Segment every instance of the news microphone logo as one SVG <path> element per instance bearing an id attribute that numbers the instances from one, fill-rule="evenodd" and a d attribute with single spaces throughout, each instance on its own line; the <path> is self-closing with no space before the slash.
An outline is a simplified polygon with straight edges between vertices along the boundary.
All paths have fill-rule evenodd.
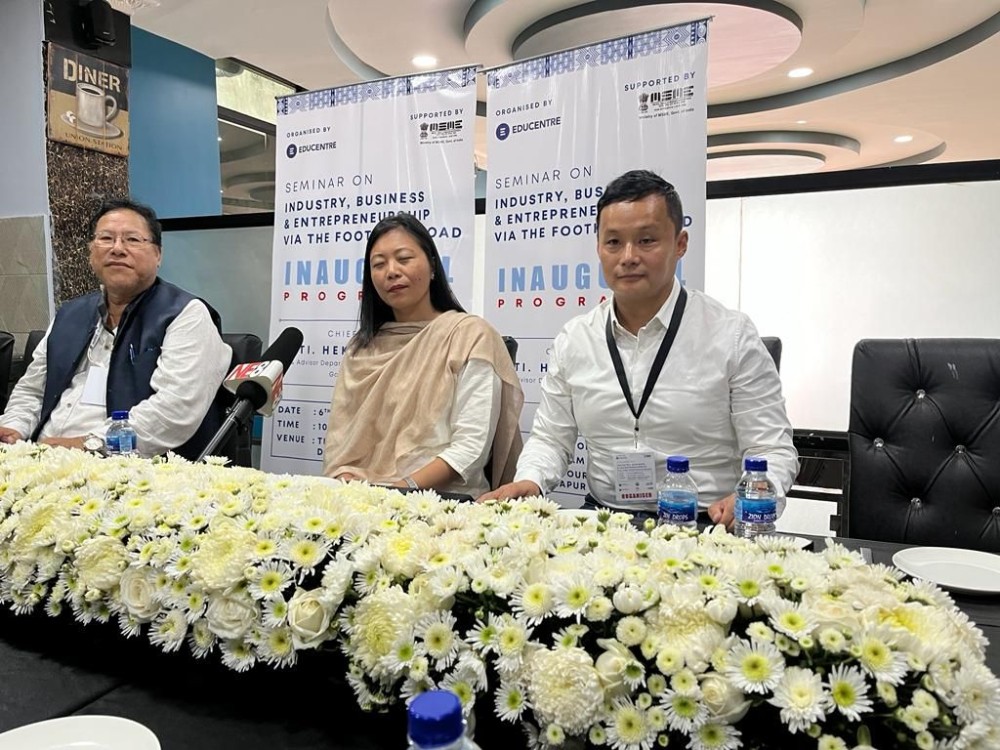
<path id="1" fill-rule="evenodd" d="M 261 405 L 255 409 L 263 416 L 270 416 L 281 399 L 284 368 L 281 361 L 275 360 L 237 364 L 226 377 L 223 384 L 226 389 L 235 394 L 240 395 L 240 387 L 245 384 L 256 384 L 267 396 Z"/>
<path id="2" fill-rule="evenodd" d="M 507 139 L 509 137 L 511 130 L 510 126 L 506 123 L 502 123 L 497 126 L 495 133 L 498 139 L 502 141 Z"/>

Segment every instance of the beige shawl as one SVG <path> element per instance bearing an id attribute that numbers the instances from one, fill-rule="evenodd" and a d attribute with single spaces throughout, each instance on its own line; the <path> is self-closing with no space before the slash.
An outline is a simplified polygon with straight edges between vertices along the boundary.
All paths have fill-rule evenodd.
<path id="1" fill-rule="evenodd" d="M 342 363 L 334 392 L 324 454 L 324 475 L 333 476 L 347 471 L 375 482 L 391 482 L 402 478 L 396 459 L 419 450 L 436 424 L 450 417 L 459 372 L 471 358 L 488 361 L 502 382 L 500 415 L 492 447 L 491 482 L 494 488 L 512 479 L 522 444 L 518 422 L 523 400 L 519 379 L 501 337 L 487 322 L 475 316 L 449 310 L 428 323 L 385 323 L 368 348 L 350 351 Z"/>

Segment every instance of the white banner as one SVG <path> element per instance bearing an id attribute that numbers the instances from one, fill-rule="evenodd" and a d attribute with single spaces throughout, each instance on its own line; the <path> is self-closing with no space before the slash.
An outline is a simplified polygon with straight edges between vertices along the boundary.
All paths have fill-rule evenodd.
<path id="1" fill-rule="evenodd" d="M 272 340 L 289 325 L 300 328 L 305 342 L 285 378 L 283 399 L 272 419 L 265 420 L 261 461 L 264 470 L 306 474 L 320 473 L 325 435 L 333 386 L 346 345 L 356 330 L 365 246 L 369 232 L 381 219 L 399 212 L 412 213 L 426 225 L 434 237 L 455 294 L 465 306 L 471 304 L 474 236 L 474 121 L 476 105 L 476 68 L 470 67 L 369 82 L 278 99 L 275 214 L 270 331 Z"/>
<path id="2" fill-rule="evenodd" d="M 526 399 L 520 426 L 526 432 L 530 429 L 552 339 L 566 321 L 600 303 L 609 293 L 596 253 L 596 203 L 608 181 L 631 169 L 650 169 L 676 186 L 685 210 L 685 226 L 690 236 L 688 253 L 677 271 L 686 285 L 701 289 L 704 283 L 707 19 L 693 23 L 623 38 L 513 64 L 488 72 L 488 181 L 486 205 L 486 267 L 485 316 L 503 333 L 519 340 L 518 366 Z M 582 440 L 575 460 L 557 495 L 582 497 L 587 490 Z"/>

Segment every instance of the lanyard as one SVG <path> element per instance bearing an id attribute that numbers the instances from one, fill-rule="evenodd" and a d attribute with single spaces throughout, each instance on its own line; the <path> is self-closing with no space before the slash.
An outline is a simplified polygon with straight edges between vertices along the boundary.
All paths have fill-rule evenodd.
<path id="1" fill-rule="evenodd" d="M 606 326 L 606 339 L 608 348 L 620 386 L 628 406 L 634 417 L 634 442 L 638 449 L 639 420 L 661 372 L 663 366 L 675 339 L 686 304 L 687 294 L 685 289 L 681 287 L 667 330 L 658 350 L 647 378 L 638 409 L 635 408 L 619 350 L 614 337 L 612 323 L 612 310 L 609 310 Z"/>

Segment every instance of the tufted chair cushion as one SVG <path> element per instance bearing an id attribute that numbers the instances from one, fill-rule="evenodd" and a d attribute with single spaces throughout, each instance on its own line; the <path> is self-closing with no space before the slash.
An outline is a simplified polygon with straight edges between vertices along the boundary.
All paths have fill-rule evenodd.
<path id="1" fill-rule="evenodd" d="M 1000 339 L 894 339 L 861 341 L 854 347 L 849 434 L 851 468 L 847 536 L 907 543 L 958 547 L 1000 552 Z"/>

